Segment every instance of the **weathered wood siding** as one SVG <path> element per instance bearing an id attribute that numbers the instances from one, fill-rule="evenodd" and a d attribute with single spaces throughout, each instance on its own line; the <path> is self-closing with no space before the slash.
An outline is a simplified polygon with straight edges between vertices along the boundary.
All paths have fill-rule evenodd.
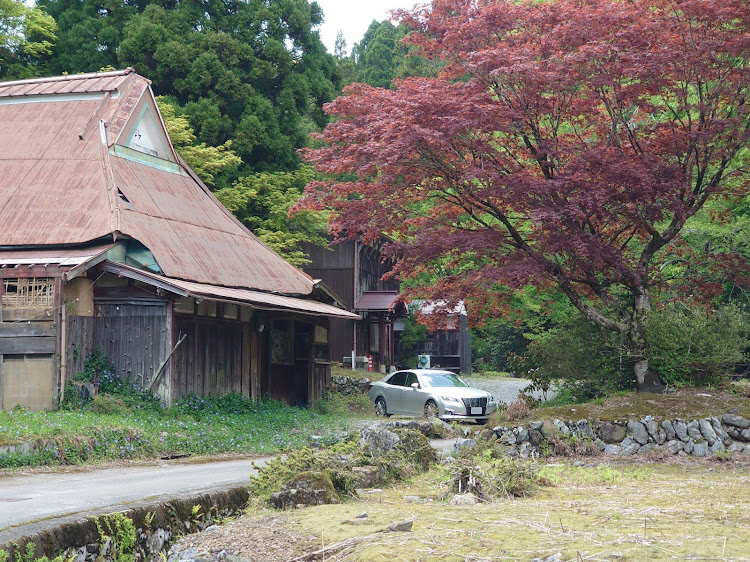
<path id="1" fill-rule="evenodd" d="M 97 306 L 97 317 L 68 316 L 67 353 L 67 377 L 71 379 L 84 368 L 84 362 L 93 349 L 99 349 L 114 365 L 118 375 L 143 385 L 149 384 L 171 349 L 168 332 L 167 313 L 167 305 L 149 305 L 106 304 Z"/>
<path id="2" fill-rule="evenodd" d="M 248 358 L 250 342 L 243 342 L 243 335 L 251 338 L 251 333 L 244 329 L 241 323 L 200 317 L 175 314 L 175 341 L 186 335 L 188 336 L 174 354 L 173 398 L 180 398 L 192 393 L 205 396 L 238 392 L 251 397 L 250 378 L 243 372 L 243 343 L 245 350 L 245 367 L 251 366 Z"/>

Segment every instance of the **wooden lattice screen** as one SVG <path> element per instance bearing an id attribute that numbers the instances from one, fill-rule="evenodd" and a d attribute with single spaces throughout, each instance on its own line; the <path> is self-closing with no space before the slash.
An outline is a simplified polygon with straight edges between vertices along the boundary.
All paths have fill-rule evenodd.
<path id="1" fill-rule="evenodd" d="M 2 298 L 2 305 L 4 309 L 32 308 L 38 308 L 45 309 L 54 307 L 54 278 L 22 278 L 20 279 L 8 279 L 4 280 L 4 292 Z"/>

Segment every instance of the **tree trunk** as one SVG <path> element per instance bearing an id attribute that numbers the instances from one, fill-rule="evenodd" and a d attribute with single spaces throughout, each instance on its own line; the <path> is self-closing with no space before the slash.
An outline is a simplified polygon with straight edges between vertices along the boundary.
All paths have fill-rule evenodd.
<path id="1" fill-rule="evenodd" d="M 635 296 L 634 310 L 628 337 L 631 357 L 633 361 L 633 368 L 637 383 L 637 391 L 642 392 L 660 392 L 664 390 L 664 386 L 656 374 L 649 367 L 649 360 L 647 351 L 646 324 L 650 310 L 650 297 L 647 290 L 643 289 Z"/>

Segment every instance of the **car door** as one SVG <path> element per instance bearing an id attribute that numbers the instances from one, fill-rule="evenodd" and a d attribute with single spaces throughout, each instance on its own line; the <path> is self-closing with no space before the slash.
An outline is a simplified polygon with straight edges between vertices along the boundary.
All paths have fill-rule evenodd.
<path id="1" fill-rule="evenodd" d="M 387 409 L 389 413 L 403 413 L 403 395 L 406 376 L 407 372 L 396 372 L 389 378 L 384 386 L 383 395 L 386 401 Z"/>
<path id="2" fill-rule="evenodd" d="M 402 394 L 402 407 L 405 412 L 412 415 L 421 415 L 423 412 L 425 400 L 425 392 L 421 385 L 416 389 L 411 387 L 414 382 L 419 385 L 418 376 L 414 373 L 410 372 L 407 373 L 404 387 L 404 391 Z"/>

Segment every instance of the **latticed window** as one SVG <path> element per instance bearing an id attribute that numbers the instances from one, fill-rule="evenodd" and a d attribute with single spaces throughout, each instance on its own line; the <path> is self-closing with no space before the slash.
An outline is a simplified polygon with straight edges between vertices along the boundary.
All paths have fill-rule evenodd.
<path id="1" fill-rule="evenodd" d="M 54 306 L 54 278 L 24 278 L 22 279 L 8 279 L 4 280 L 4 292 L 2 296 L 2 305 L 3 309 L 24 309 L 28 308 L 43 309 L 48 309 Z"/>

